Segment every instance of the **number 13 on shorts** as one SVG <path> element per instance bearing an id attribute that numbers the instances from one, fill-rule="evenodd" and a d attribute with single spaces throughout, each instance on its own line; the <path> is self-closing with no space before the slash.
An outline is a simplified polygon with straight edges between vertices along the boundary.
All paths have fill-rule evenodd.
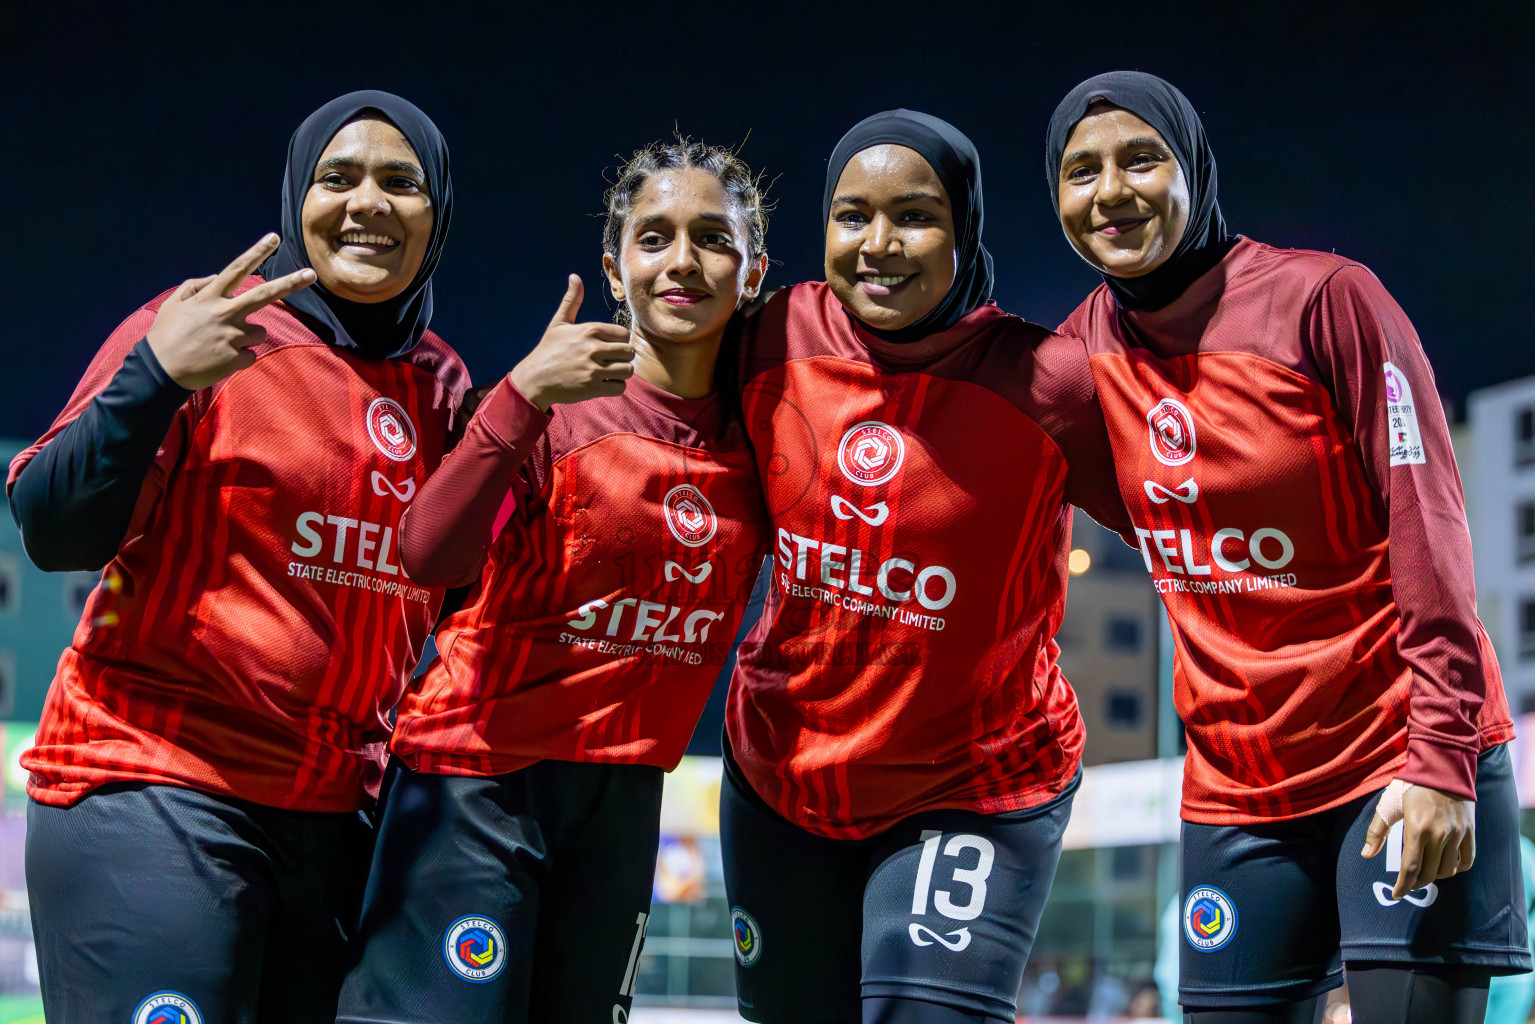
<path id="1" fill-rule="evenodd" d="M 987 895 L 987 881 L 995 861 L 995 848 L 990 839 L 974 834 L 955 834 L 944 844 L 942 832 L 925 829 L 921 834 L 922 849 L 915 881 L 911 911 L 914 916 L 926 916 L 930 899 L 937 913 L 954 921 L 973 921 L 982 913 Z M 937 943 L 954 952 L 962 951 L 970 944 L 971 936 L 968 926 L 941 934 L 917 922 L 911 922 L 908 929 L 912 942 L 918 946 L 929 946 Z M 966 887 L 962 900 L 956 900 L 956 893 L 949 889 L 933 889 L 933 876 L 941 852 L 945 858 L 955 858 L 952 867 L 945 865 L 954 883 Z M 971 850 L 977 855 L 973 866 L 962 866 Z"/>

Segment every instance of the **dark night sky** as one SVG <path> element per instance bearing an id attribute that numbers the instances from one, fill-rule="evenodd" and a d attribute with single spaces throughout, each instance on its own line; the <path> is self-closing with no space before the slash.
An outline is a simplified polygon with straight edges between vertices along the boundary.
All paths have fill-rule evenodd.
<path id="1" fill-rule="evenodd" d="M 11 328 L 0 392 L 0 435 L 32 437 L 44 429 L 103 337 L 138 304 L 187 277 L 215 271 L 277 222 L 283 155 L 292 128 L 319 103 L 351 88 L 385 88 L 414 100 L 438 122 L 452 147 L 457 213 L 438 277 L 436 328 L 483 382 L 507 370 L 537 339 L 572 269 L 588 280 L 587 317 L 606 316 L 597 286 L 603 172 L 623 153 L 679 127 L 712 142 L 735 143 L 751 132 L 745 157 L 776 178 L 770 285 L 820 276 L 819 198 L 825 155 L 854 120 L 894 105 L 924 109 L 957 123 L 980 147 L 987 189 L 986 243 L 996 258 L 1001 306 L 1054 326 L 1097 280 L 1061 238 L 1041 175 L 1043 129 L 1056 101 L 1082 77 L 1123 66 L 1152 71 L 1182 87 L 1203 115 L 1219 162 L 1222 207 L 1233 229 L 1273 244 L 1335 250 L 1370 265 L 1415 320 L 1448 396 L 1535 371 L 1535 338 L 1517 300 L 1534 234 L 1535 3 L 1453 4 L 1451 14 L 1415 14 L 1409 4 L 1028 4 L 902 3 L 586 5 L 322 4 L 311 2 L 113 9 L 104 4 L 9 4 L 0 18 L 0 103 L 4 112 L 8 247 L 0 287 Z"/>

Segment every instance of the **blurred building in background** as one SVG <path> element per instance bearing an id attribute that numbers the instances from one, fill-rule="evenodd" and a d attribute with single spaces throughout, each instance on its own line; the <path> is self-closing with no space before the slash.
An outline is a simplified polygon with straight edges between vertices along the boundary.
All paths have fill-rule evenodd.
<path id="1" fill-rule="evenodd" d="M 1140 552 L 1078 510 L 1074 519 L 1068 595 L 1063 625 L 1056 638 L 1061 650 L 1059 665 L 1076 692 L 1087 732 L 1085 762 L 1090 765 L 1158 756 L 1158 656 L 1160 603 Z"/>
<path id="2" fill-rule="evenodd" d="M 44 573 L 28 562 L 7 503 L 0 513 L 0 718 L 36 721 L 60 655 L 69 642 L 87 598 L 99 578 L 99 573 Z M 8 467 L 11 458 L 31 442 L 0 440 L 0 468 Z"/>
<path id="3" fill-rule="evenodd" d="M 1511 706 L 1516 713 L 1535 711 L 1535 377 L 1528 377 L 1471 393 L 1457 451 L 1468 503 L 1468 516 L 1473 542 L 1479 612 L 1497 651 Z"/>

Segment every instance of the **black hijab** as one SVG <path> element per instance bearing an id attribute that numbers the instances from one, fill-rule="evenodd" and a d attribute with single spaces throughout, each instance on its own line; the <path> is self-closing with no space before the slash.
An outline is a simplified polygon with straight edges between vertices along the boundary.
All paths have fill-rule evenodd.
<path id="1" fill-rule="evenodd" d="M 371 357 L 386 358 L 401 355 L 414 348 L 429 325 L 433 309 L 431 277 L 440 257 L 451 217 L 452 193 L 447 145 L 433 122 L 417 107 L 396 95 L 367 89 L 340 96 L 310 114 L 291 138 L 283 185 L 280 248 L 259 268 L 263 278 L 272 279 L 310 266 L 303 238 L 301 210 L 320 156 L 343 126 L 364 114 L 377 114 L 395 126 L 415 150 L 426 176 L 426 190 L 433 204 L 434 220 L 427 253 L 411 284 L 396 297 L 380 303 L 358 303 L 334 296 L 317 283 L 284 299 L 284 303 L 303 312 L 327 342 Z"/>
<path id="2" fill-rule="evenodd" d="M 1059 215 L 1058 187 L 1061 163 L 1072 132 L 1094 103 L 1102 100 L 1129 111 L 1154 128 L 1169 145 L 1189 184 L 1191 205 L 1189 223 L 1173 253 L 1159 268 L 1134 279 L 1101 274 L 1122 307 L 1150 312 L 1167 306 L 1184 292 L 1191 283 L 1221 261 L 1238 239 L 1228 233 L 1218 205 L 1216 164 L 1198 114 L 1180 91 L 1157 76 L 1129 70 L 1100 74 L 1079 84 L 1062 100 L 1051 119 L 1047 137 L 1047 178 L 1053 203 Z"/>
<path id="3" fill-rule="evenodd" d="M 916 322 L 896 331 L 880 331 L 859 322 L 867 331 L 887 341 L 909 342 L 950 328 L 969 313 L 990 301 L 993 284 L 992 258 L 982 244 L 983 206 L 979 157 L 974 145 L 957 128 L 934 116 L 902 108 L 875 114 L 858 123 L 839 141 L 828 162 L 823 205 L 823 229 L 828 219 L 838 180 L 845 166 L 857 153 L 877 145 L 890 144 L 908 147 L 923 157 L 934 170 L 947 193 L 953 213 L 957 240 L 956 279 L 941 304 Z"/>

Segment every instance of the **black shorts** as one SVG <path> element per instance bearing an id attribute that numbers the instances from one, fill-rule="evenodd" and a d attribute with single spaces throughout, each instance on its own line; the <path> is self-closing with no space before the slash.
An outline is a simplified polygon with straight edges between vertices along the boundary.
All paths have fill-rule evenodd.
<path id="1" fill-rule="evenodd" d="M 386 775 L 376 852 L 365 898 L 358 964 L 345 980 L 337 1021 L 478 1024 L 535 1021 L 613 1024 L 627 1020 L 654 879 L 663 771 L 649 766 L 542 761 L 522 770 L 489 778 L 418 773 L 395 761 Z"/>
<path id="2" fill-rule="evenodd" d="M 1518 806 L 1508 748 L 1502 744 L 1482 754 L 1477 771 L 1476 859 L 1471 870 L 1411 892 L 1398 902 L 1391 899 L 1401 851 L 1401 825 L 1394 829 L 1386 850 L 1367 860 L 1359 856 L 1380 795 L 1378 791 L 1331 810 L 1288 821 L 1236 826 L 1183 825 L 1182 922 L 1179 999 L 1184 1006 L 1206 1008 L 1270 1004 L 1307 998 L 1342 984 L 1342 963 L 1367 961 L 1476 966 L 1495 976 L 1531 970 L 1518 835 Z"/>
<path id="3" fill-rule="evenodd" d="M 68 808 L 29 802 L 26 847 L 27 881 L 46 1018 L 50 1021 L 149 1024 L 161 1020 L 198 1024 L 330 1024 L 349 957 L 346 942 L 354 933 L 372 845 L 372 826 L 360 813 L 326 814 L 281 810 L 168 785 L 116 784 L 100 787 Z"/>
<path id="4" fill-rule="evenodd" d="M 739 1010 L 747 1020 L 771 1024 L 858 1021 L 863 997 L 910 998 L 1013 1022 L 1018 990 L 1060 856 L 1062 838 L 1080 775 L 1062 795 L 1037 808 L 987 815 L 961 810 L 937 810 L 914 815 L 865 840 L 839 840 L 813 835 L 778 815 L 742 779 L 727 750 L 721 801 L 721 832 L 726 886 L 733 918 Z"/>

